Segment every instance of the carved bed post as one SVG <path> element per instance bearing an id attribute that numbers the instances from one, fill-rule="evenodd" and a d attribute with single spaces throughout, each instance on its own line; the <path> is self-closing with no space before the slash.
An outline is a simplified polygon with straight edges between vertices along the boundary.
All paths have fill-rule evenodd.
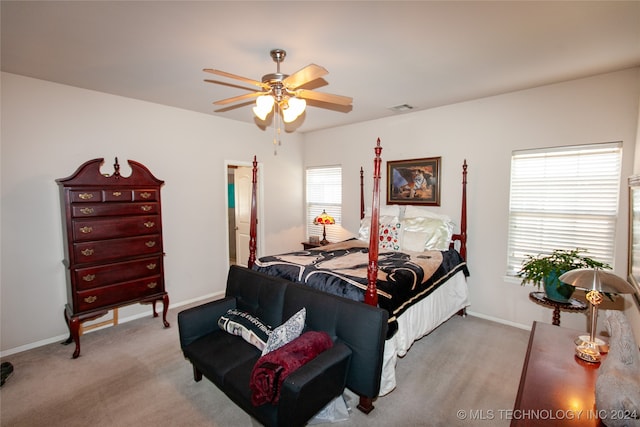
<path id="1" fill-rule="evenodd" d="M 258 165 L 256 156 L 254 154 L 252 174 L 252 189 L 251 208 L 250 235 L 249 248 L 250 252 L 247 267 L 251 270 L 256 260 L 256 254 L 257 242 L 256 238 L 257 230 L 257 171 L 258 173 L 257 165 Z"/>
<path id="2" fill-rule="evenodd" d="M 467 198 L 466 194 L 467 180 L 467 163 L 465 158 L 462 168 L 462 202 L 461 209 L 460 232 L 461 233 L 452 235 L 452 240 L 449 248 L 454 249 L 456 240 L 460 241 L 460 248 L 459 253 L 466 262 L 467 256 L 467 245 L 466 247 L 467 239 Z"/>
<path id="3" fill-rule="evenodd" d="M 364 172 L 362 166 L 360 169 L 360 217 L 361 221 L 364 218 L 365 214 L 364 193 Z"/>
<path id="4" fill-rule="evenodd" d="M 365 295 L 365 303 L 370 305 L 377 306 L 378 301 L 377 288 L 378 252 L 379 254 L 379 229 L 380 179 L 380 168 L 381 160 L 380 156 L 382 149 L 380 145 L 380 138 L 378 138 L 375 152 L 373 182 L 373 192 L 372 211 L 370 231 L 369 254 L 368 270 L 367 273 L 368 284 Z"/>
<path id="5" fill-rule="evenodd" d="M 463 259 L 467 260 L 467 250 L 466 246 L 467 238 L 467 205 L 466 201 L 467 197 L 466 195 L 467 179 L 467 163 L 465 158 L 463 165 L 463 171 L 462 194 L 461 221 L 461 246 L 460 253 Z"/>

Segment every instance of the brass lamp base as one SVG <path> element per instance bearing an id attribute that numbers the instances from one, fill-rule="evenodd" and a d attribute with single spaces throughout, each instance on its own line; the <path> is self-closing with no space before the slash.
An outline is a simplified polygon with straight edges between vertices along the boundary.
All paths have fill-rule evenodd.
<path id="1" fill-rule="evenodd" d="M 594 342 L 588 342 L 585 344 L 576 346 L 576 356 L 581 359 L 588 362 L 595 363 L 599 363 L 601 359 L 600 353 L 597 344 Z"/>

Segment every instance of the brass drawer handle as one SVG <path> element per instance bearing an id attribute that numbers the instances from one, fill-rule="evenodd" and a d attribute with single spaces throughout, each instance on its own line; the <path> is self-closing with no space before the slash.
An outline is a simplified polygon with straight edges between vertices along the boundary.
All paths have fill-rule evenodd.
<path id="1" fill-rule="evenodd" d="M 156 242 L 154 241 L 148 241 L 144 244 L 148 247 L 151 248 L 155 246 Z"/>
<path id="2" fill-rule="evenodd" d="M 157 265 L 155 263 L 151 263 L 146 266 L 146 268 L 149 270 L 153 270 L 155 269 Z"/>
<path id="3" fill-rule="evenodd" d="M 144 205 L 140 207 L 141 210 L 145 212 L 147 212 L 151 210 L 152 208 L 153 207 L 148 205 Z"/>
<path id="4" fill-rule="evenodd" d="M 148 288 L 153 289 L 157 286 L 157 283 L 155 282 L 150 282 L 152 283 L 148 283 L 147 286 Z"/>
<path id="5" fill-rule="evenodd" d="M 155 223 L 151 221 L 147 221 L 149 222 L 145 222 L 144 225 L 146 228 L 150 228 L 154 227 Z"/>
<path id="6" fill-rule="evenodd" d="M 81 213 L 85 214 L 86 215 L 94 213 L 94 209 L 92 208 L 84 208 L 80 209 Z"/>
<path id="7" fill-rule="evenodd" d="M 119 191 L 114 191 L 113 193 L 112 191 L 112 195 L 116 197 L 119 197 L 123 194 Z"/>
<path id="8" fill-rule="evenodd" d="M 90 282 L 94 280 L 95 279 L 95 275 L 93 274 L 88 274 L 84 276 L 83 275 L 83 280 L 87 282 Z"/>
<path id="9" fill-rule="evenodd" d="M 93 231 L 92 227 L 88 226 L 86 226 L 79 229 L 80 231 L 81 232 L 85 234 L 91 233 Z"/>
<path id="10" fill-rule="evenodd" d="M 81 193 L 80 195 L 79 193 L 79 198 L 83 200 L 88 200 L 94 197 L 92 193 Z"/>
<path id="11" fill-rule="evenodd" d="M 89 248 L 81 251 L 81 253 L 85 256 L 89 256 L 94 254 L 94 249 Z"/>
<path id="12" fill-rule="evenodd" d="M 90 304 L 95 302 L 98 298 L 95 296 L 89 296 L 85 298 L 84 299 L 85 302 Z"/>
<path id="13" fill-rule="evenodd" d="M 147 192 L 144 192 L 139 195 L 144 199 L 147 199 L 151 197 L 151 193 Z"/>

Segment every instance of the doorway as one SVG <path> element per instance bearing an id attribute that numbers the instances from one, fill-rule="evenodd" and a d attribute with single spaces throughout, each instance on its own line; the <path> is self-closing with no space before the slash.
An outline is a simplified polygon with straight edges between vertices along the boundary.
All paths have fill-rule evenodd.
<path id="1" fill-rule="evenodd" d="M 227 165 L 227 196 L 228 204 L 227 208 L 228 226 L 228 244 L 229 264 L 247 267 L 249 255 L 252 183 L 252 167 L 245 164 L 236 163 Z"/>

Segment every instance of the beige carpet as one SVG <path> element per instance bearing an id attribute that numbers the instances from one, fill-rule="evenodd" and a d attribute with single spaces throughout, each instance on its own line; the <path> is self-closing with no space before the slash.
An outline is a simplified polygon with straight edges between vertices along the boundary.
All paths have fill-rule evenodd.
<path id="1" fill-rule="evenodd" d="M 179 347 L 176 315 L 180 308 L 169 312 L 170 329 L 164 329 L 159 319 L 145 318 L 86 334 L 81 341 L 81 356 L 72 360 L 73 345 L 52 344 L 4 358 L 14 364 L 15 372 L 0 390 L 0 425 L 5 426 L 66 426 L 252 426 L 256 423 L 205 378 L 200 383 L 193 382 L 191 366 L 183 357 Z M 353 408 L 349 420 L 332 424 L 338 427 L 369 426 L 507 426 L 510 422 L 499 412 L 513 409 L 528 339 L 527 331 L 472 317 L 463 318 L 455 316 L 429 335 L 418 341 L 398 364 L 397 373 L 398 388 L 387 395 L 376 400 L 374 412 L 366 415 Z M 357 398 L 347 391 L 347 403 L 354 405 Z"/>

